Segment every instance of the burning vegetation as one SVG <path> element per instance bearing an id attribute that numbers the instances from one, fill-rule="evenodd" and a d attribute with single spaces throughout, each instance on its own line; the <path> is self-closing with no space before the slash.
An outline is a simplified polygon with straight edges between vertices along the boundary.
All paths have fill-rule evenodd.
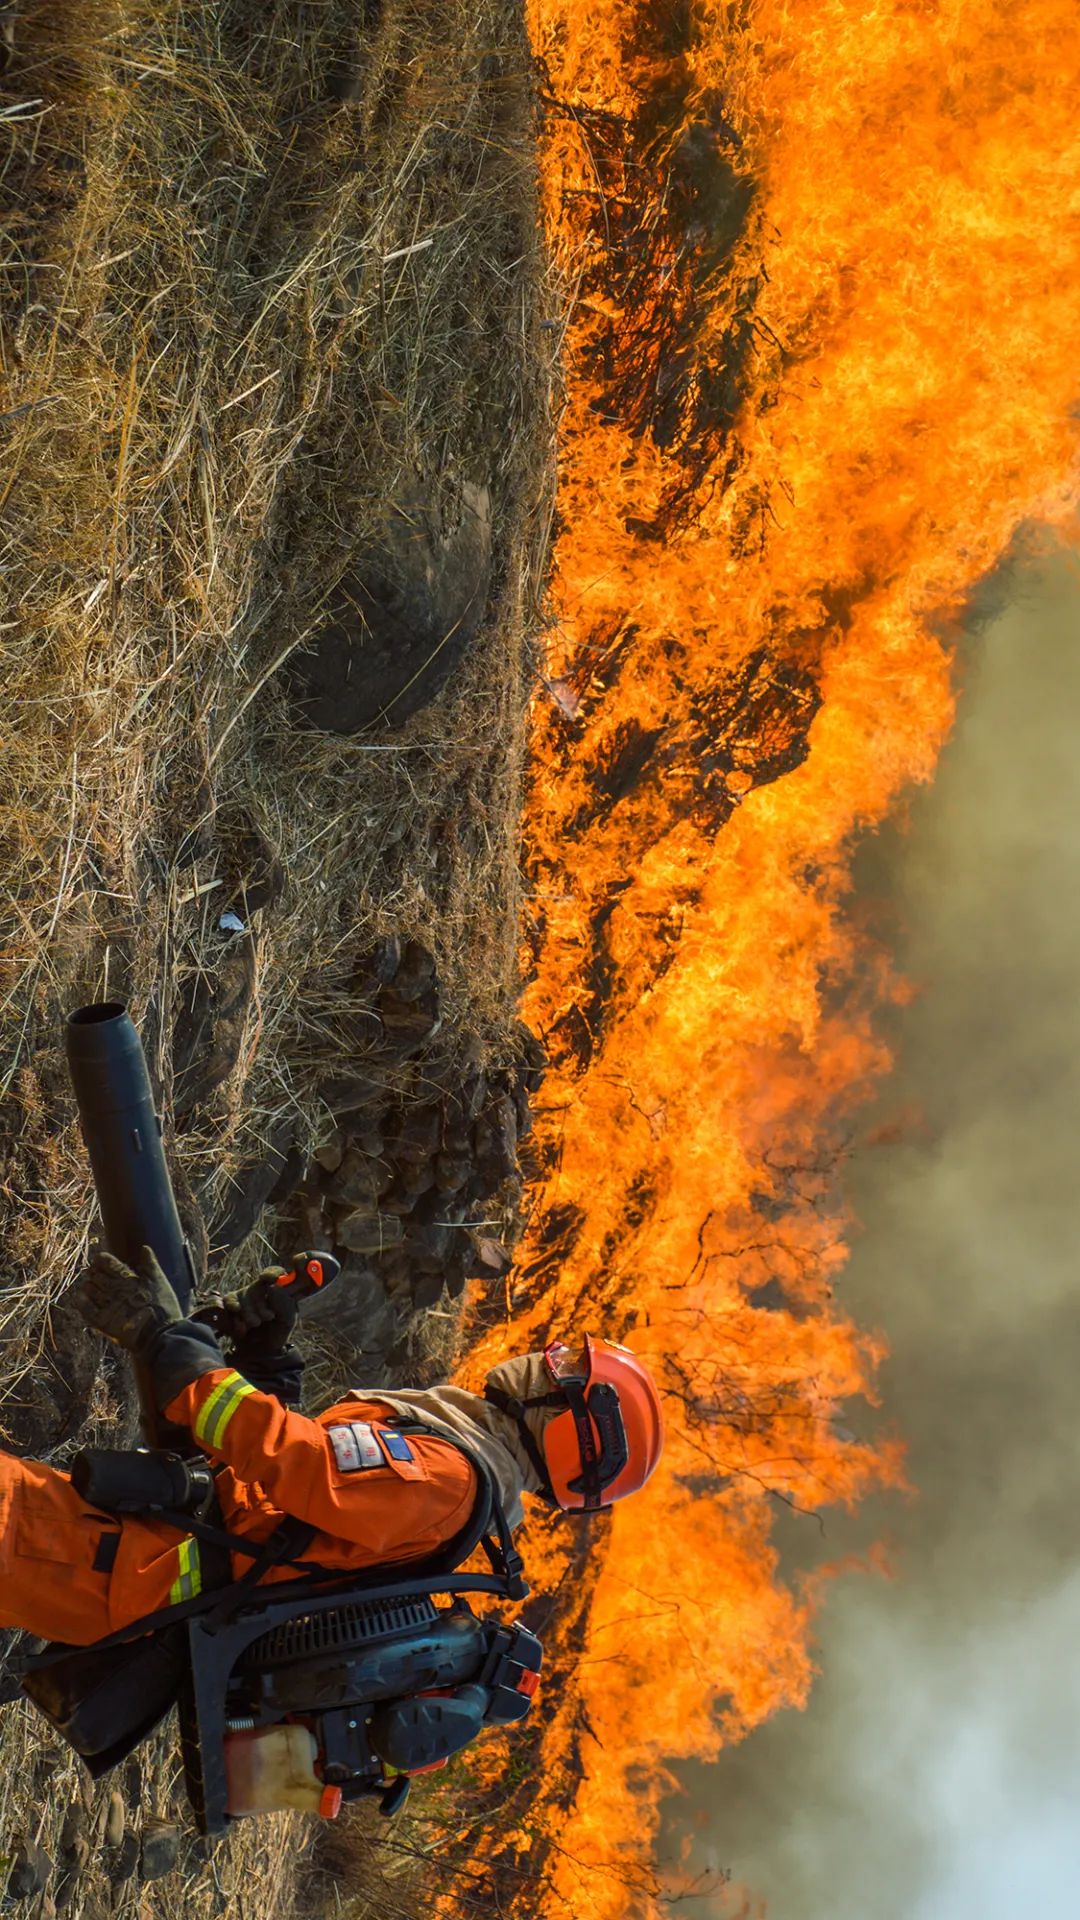
<path id="1" fill-rule="evenodd" d="M 853 1325 L 836 1295 L 848 1228 L 837 1168 L 858 1105 L 889 1064 L 873 1009 L 904 988 L 845 912 L 851 844 L 932 771 L 953 712 L 948 634 L 970 591 L 1027 522 L 1063 522 L 1076 503 L 1074 309 L 1079 235 L 1070 209 L 1079 137 L 1069 95 L 1080 49 L 1075 12 L 1050 0 L 1034 24 L 1013 5 L 866 6 L 838 0 L 723 7 L 533 0 L 529 22 L 543 83 L 545 216 L 565 288 L 565 365 L 553 631 L 535 721 L 527 823 L 526 1014 L 551 1058 L 535 1136 L 541 1167 L 507 1327 L 477 1321 L 476 1375 L 505 1345 L 583 1325 L 631 1342 L 664 1378 L 670 1438 L 659 1475 L 583 1556 L 565 1526 L 534 1528 L 528 1553 L 546 1645 L 557 1648 L 534 1801 L 524 1785 L 494 1845 L 479 1820 L 458 1830 L 464 1887 L 516 1914 L 652 1915 L 687 1883 L 651 1855 L 671 1760 L 739 1739 L 777 1706 L 803 1701 L 812 1676 L 810 1601 L 780 1581 L 770 1532 L 777 1503 L 812 1513 L 902 1478 L 900 1446 L 856 1441 L 839 1421 L 846 1401 L 873 1398 L 879 1342 Z"/>

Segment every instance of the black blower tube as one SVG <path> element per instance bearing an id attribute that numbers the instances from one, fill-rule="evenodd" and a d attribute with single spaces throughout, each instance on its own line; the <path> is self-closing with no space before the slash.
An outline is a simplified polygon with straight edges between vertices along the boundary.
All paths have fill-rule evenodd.
<path id="1" fill-rule="evenodd" d="M 129 1265 L 136 1265 L 143 1247 L 150 1245 L 186 1313 L 190 1310 L 195 1281 L 192 1259 L 181 1225 L 161 1140 L 161 1131 L 139 1035 L 124 1005 L 104 1001 L 79 1008 L 67 1018 L 66 1053 L 83 1135 L 90 1160 L 106 1249 Z M 147 1382 L 136 1367 L 146 1437 L 157 1441 L 165 1431 Z"/>

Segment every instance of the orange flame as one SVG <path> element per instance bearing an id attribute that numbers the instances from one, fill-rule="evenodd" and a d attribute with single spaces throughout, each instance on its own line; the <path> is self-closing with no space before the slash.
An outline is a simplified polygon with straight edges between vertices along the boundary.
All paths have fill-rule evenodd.
<path id="1" fill-rule="evenodd" d="M 947 625 L 1026 520 L 1064 522 L 1077 503 L 1075 320 L 1080 19 L 1071 0 L 771 0 L 721 7 L 708 0 L 531 0 L 531 28 L 548 95 L 545 214 L 571 298 L 556 575 L 558 623 L 536 722 L 536 762 L 527 827 L 535 972 L 525 1011 L 552 1049 L 538 1137 L 543 1178 L 523 1261 L 515 1325 L 478 1340 L 476 1373 L 498 1352 L 582 1325 L 630 1340 L 662 1377 L 671 1423 L 662 1471 L 596 1538 L 598 1577 L 571 1701 L 547 1737 L 549 1776 L 584 1775 L 550 1858 L 544 1909 L 609 1920 L 659 1911 L 647 1862 L 673 1758 L 709 1755 L 809 1689 L 811 1604 L 781 1584 L 769 1535 L 775 1498 L 814 1510 L 901 1477 L 899 1448 L 862 1445 L 837 1430 L 844 1400 L 872 1396 L 880 1343 L 855 1329 L 832 1295 L 847 1252 L 835 1171 L 852 1114 L 890 1062 L 873 1026 L 874 1006 L 899 989 L 844 912 L 853 835 L 881 822 L 910 782 L 929 780 L 952 717 Z M 528 1559 L 538 1586 L 559 1572 L 556 1552 L 534 1539 Z"/>

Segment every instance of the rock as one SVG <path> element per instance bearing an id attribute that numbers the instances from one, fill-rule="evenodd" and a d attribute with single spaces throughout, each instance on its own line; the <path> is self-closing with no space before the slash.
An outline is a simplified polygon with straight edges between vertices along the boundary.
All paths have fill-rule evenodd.
<path id="1" fill-rule="evenodd" d="M 111 1882 L 115 1885 L 123 1884 L 133 1877 L 138 1867 L 140 1855 L 140 1837 L 135 1831 L 128 1831 L 123 1837 L 120 1844 L 108 1861 L 105 1869 Z"/>
<path id="2" fill-rule="evenodd" d="M 368 1160 L 377 1160 L 381 1158 L 383 1147 L 383 1138 L 381 1129 L 375 1120 L 367 1120 L 362 1124 L 350 1129 L 350 1140 Z"/>
<path id="3" fill-rule="evenodd" d="M 381 1200 L 381 1210 L 385 1213 L 403 1219 L 412 1214 L 417 1196 L 407 1193 L 401 1193 L 393 1190 Z"/>
<path id="4" fill-rule="evenodd" d="M 411 1264 L 422 1272 L 440 1271 L 450 1251 L 455 1229 L 445 1223 L 434 1222 L 427 1224 L 410 1226 L 405 1238 L 405 1245 Z"/>
<path id="5" fill-rule="evenodd" d="M 255 945 L 250 935 L 234 938 L 215 975 L 200 971 L 186 984 L 173 1023 L 174 1110 L 178 1127 L 189 1120 L 227 1078 L 240 1058 L 248 1012 L 255 988 Z"/>
<path id="6" fill-rule="evenodd" d="M 363 1311 L 375 1305 L 381 1297 L 381 1285 L 370 1264 L 359 1257 L 346 1259 L 332 1287 L 324 1289 L 301 1303 L 300 1312 L 303 1322 L 335 1324 L 344 1313 L 351 1313 L 358 1307 Z"/>
<path id="7" fill-rule="evenodd" d="M 335 1342 L 346 1341 L 366 1353 L 386 1351 L 397 1335 L 397 1314 L 389 1299 L 383 1271 L 392 1254 L 379 1260 L 379 1271 L 358 1261 L 347 1262 L 330 1294 L 304 1305 L 303 1317 L 330 1331 Z"/>
<path id="8" fill-rule="evenodd" d="M 294 1145 L 289 1148 L 283 1166 L 267 1198 L 266 1204 L 270 1206 L 281 1206 L 288 1200 L 305 1178 L 308 1170 L 307 1158 L 298 1146 Z"/>
<path id="9" fill-rule="evenodd" d="M 120 1846 L 124 1838 L 126 1823 L 126 1811 L 123 1797 L 119 1791 L 114 1790 L 110 1795 L 107 1805 L 102 1839 L 105 1846 L 114 1849 Z"/>
<path id="10" fill-rule="evenodd" d="M 381 1015 L 373 1008 L 357 1009 L 339 1017 L 335 1025 L 339 1040 L 338 1058 L 366 1058 L 381 1045 L 384 1036 Z"/>
<path id="11" fill-rule="evenodd" d="M 473 1120 L 480 1114 L 488 1098 L 488 1084 L 486 1075 L 481 1071 L 470 1076 L 463 1084 L 459 1099 L 462 1113 L 469 1121 Z"/>
<path id="12" fill-rule="evenodd" d="M 181 1838 L 179 1829 L 171 1823 L 156 1820 L 145 1824 L 142 1837 L 139 1867 L 140 1876 L 143 1881 L 152 1881 L 160 1879 L 174 1870 L 177 1865 Z"/>
<path id="13" fill-rule="evenodd" d="M 408 1292 L 412 1277 L 408 1256 L 403 1245 L 381 1257 L 379 1261 L 379 1272 L 388 1300 L 398 1300 L 401 1295 Z M 398 1318 L 395 1308 L 394 1325 L 397 1332 Z"/>
<path id="14" fill-rule="evenodd" d="M 509 1095 L 503 1094 L 485 1112 L 474 1131 L 474 1148 L 478 1169 L 488 1184 L 488 1192 L 493 1191 L 516 1170 L 517 1122 L 513 1102 Z"/>
<path id="15" fill-rule="evenodd" d="M 326 1184 L 327 1202 L 338 1207 L 378 1211 L 377 1202 L 390 1186 L 393 1177 L 391 1169 L 378 1161 L 371 1161 L 355 1147 L 349 1147 L 338 1170 Z"/>
<path id="16" fill-rule="evenodd" d="M 490 496 L 486 487 L 425 478 L 411 475 L 386 504 L 377 539 L 340 583 L 330 601 L 328 622 L 307 647 L 291 656 L 283 672 L 300 718 L 308 725 L 326 732 L 352 734 L 378 722 L 383 729 L 399 727 L 440 693 L 478 633 L 486 606 L 492 552 Z"/>
<path id="17" fill-rule="evenodd" d="M 444 1280 L 441 1271 L 421 1275 L 412 1290 L 412 1296 L 415 1307 L 419 1310 L 426 1310 L 437 1305 L 444 1292 Z"/>
<path id="18" fill-rule="evenodd" d="M 75 1902 L 81 1890 L 81 1869 L 85 1862 L 73 1866 L 63 1874 L 57 1886 L 54 1899 L 54 1911 L 58 1913 L 66 1912 Z"/>
<path id="19" fill-rule="evenodd" d="M 473 1272 L 480 1278 L 493 1279 L 504 1278 L 511 1270 L 513 1264 L 512 1257 L 502 1242 L 489 1236 L 476 1241 L 472 1266 Z"/>
<path id="20" fill-rule="evenodd" d="M 440 1192 L 455 1193 L 461 1190 L 467 1183 L 472 1167 L 471 1159 L 464 1153 L 444 1152 L 438 1154 L 434 1164 L 435 1183 Z"/>
<path id="21" fill-rule="evenodd" d="M 393 979 L 393 994 L 397 1003 L 407 1003 L 417 1000 L 436 983 L 436 964 L 434 956 L 419 941 L 411 940 L 406 945 L 401 964 Z"/>
<path id="22" fill-rule="evenodd" d="M 441 1024 L 438 1008 L 438 1000 L 434 990 L 430 990 L 415 1002 L 380 1005 L 387 1050 L 398 1058 L 405 1059 L 438 1031 Z"/>
<path id="23" fill-rule="evenodd" d="M 438 1151 L 442 1132 L 442 1113 L 439 1107 L 433 1106 L 415 1110 L 405 1116 L 396 1132 L 388 1141 L 389 1149 L 398 1160 L 418 1164 L 427 1160 Z"/>
<path id="24" fill-rule="evenodd" d="M 297 1215 L 300 1239 L 305 1247 L 313 1249 L 328 1246 L 328 1231 L 321 1196 L 308 1194 L 302 1194 Z"/>
<path id="25" fill-rule="evenodd" d="M 476 1166 L 466 1191 L 474 1203 L 485 1203 L 497 1194 L 504 1183 L 503 1178 L 498 1168 L 490 1161 Z"/>
<path id="26" fill-rule="evenodd" d="M 353 1113 L 380 1104 L 385 1097 L 384 1082 L 380 1076 L 361 1073 L 343 1073 L 326 1076 L 319 1084 L 319 1096 L 335 1116 Z"/>
<path id="27" fill-rule="evenodd" d="M 371 1213 L 358 1211 L 346 1215 L 340 1220 L 337 1229 L 337 1238 L 341 1245 L 356 1253 L 377 1253 L 396 1245 L 404 1238 L 401 1219 L 385 1212 Z"/>
<path id="28" fill-rule="evenodd" d="M 315 1149 L 314 1160 L 325 1172 L 334 1173 L 340 1168 L 345 1151 L 344 1139 L 339 1129 L 335 1128 L 332 1134 Z"/>
<path id="29" fill-rule="evenodd" d="M 46 1887 L 52 1871 L 52 1860 L 39 1844 L 27 1836 L 21 1836 L 13 1849 L 6 1889 L 7 1898 L 14 1901 L 26 1899 L 41 1892 Z"/>
<path id="30" fill-rule="evenodd" d="M 421 1197 L 429 1193 L 434 1185 L 434 1164 L 430 1159 L 418 1164 L 405 1164 L 401 1169 L 395 1181 L 394 1192 L 403 1197 L 413 1204 Z"/>
<path id="31" fill-rule="evenodd" d="M 138 1809 L 142 1800 L 145 1782 L 144 1761 L 141 1753 L 137 1750 L 128 1756 L 124 1764 L 123 1777 L 123 1790 L 127 1804 L 130 1809 Z"/>
<path id="32" fill-rule="evenodd" d="M 354 975 L 354 984 L 361 988 L 369 987 L 375 990 L 393 980 L 401 963 L 403 952 L 403 943 L 397 934 L 392 933 L 381 937 L 358 960 Z"/>

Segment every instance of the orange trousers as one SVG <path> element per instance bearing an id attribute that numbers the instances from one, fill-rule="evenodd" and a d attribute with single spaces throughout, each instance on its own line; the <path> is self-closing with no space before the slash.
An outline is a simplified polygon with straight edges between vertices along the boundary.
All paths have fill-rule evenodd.
<path id="1" fill-rule="evenodd" d="M 74 1645 L 88 1645 L 151 1608 L 165 1604 L 177 1564 L 177 1533 L 139 1520 L 120 1520 L 90 1507 L 77 1495 L 67 1476 L 42 1463 L 0 1452 L 0 1626 L 17 1628 Z M 135 1556 L 149 1575 L 136 1594 L 126 1594 L 127 1605 L 117 1608 L 117 1572 Z"/>

